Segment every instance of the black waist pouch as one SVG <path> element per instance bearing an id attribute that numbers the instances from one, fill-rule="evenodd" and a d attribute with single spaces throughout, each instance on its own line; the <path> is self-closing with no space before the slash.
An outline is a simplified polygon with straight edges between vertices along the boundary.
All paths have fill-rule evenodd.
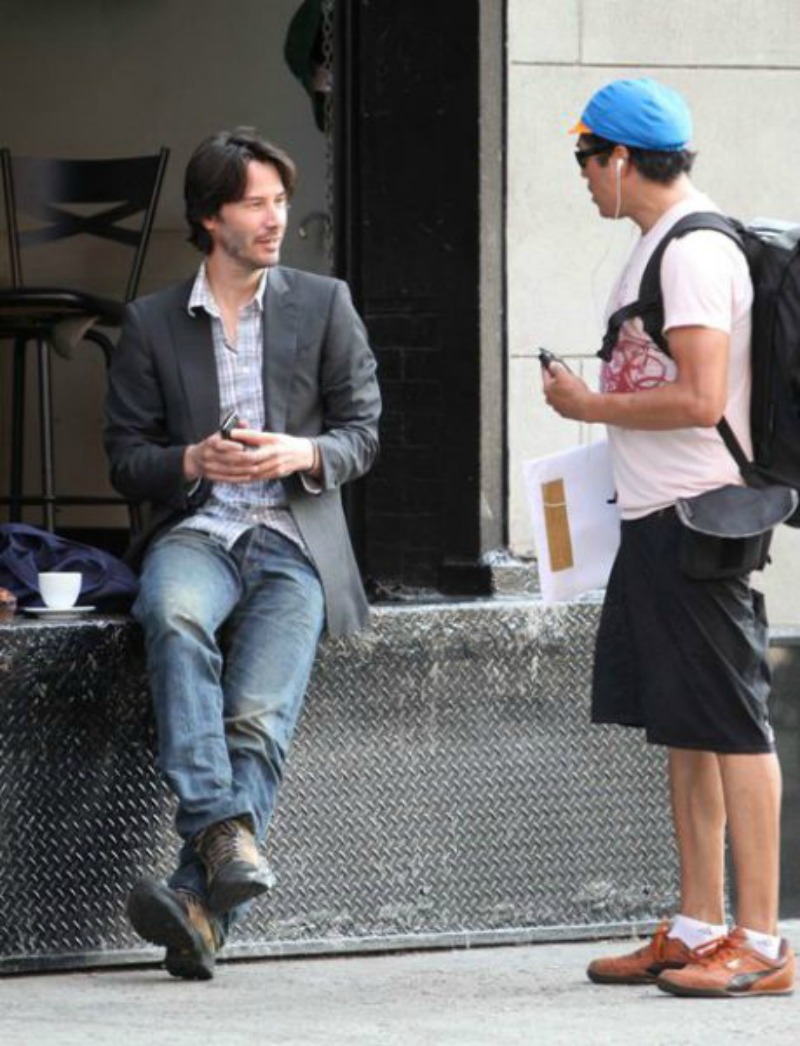
<path id="1" fill-rule="evenodd" d="M 743 575 L 766 566 L 774 527 L 790 517 L 798 507 L 798 493 L 791 488 L 774 485 L 761 488 L 727 485 L 690 498 L 678 499 L 675 512 L 683 526 L 680 553 L 680 566 L 685 576 L 697 580 L 715 580 Z"/>

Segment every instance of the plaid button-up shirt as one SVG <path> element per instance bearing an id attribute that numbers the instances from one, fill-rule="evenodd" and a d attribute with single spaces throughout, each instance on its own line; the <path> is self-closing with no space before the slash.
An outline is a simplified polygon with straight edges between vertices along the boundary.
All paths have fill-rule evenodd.
<path id="1" fill-rule="evenodd" d="M 251 429 L 262 430 L 265 422 L 262 371 L 264 311 L 262 306 L 270 270 L 265 269 L 253 298 L 239 313 L 235 346 L 227 342 L 220 311 L 215 301 L 202 263 L 195 280 L 187 308 L 192 316 L 201 308 L 210 316 L 220 395 L 221 418 L 233 409 Z M 245 484 L 214 483 L 209 498 L 196 513 L 182 521 L 176 529 L 200 530 L 216 538 L 229 549 L 246 530 L 261 524 L 282 533 L 305 551 L 305 545 L 287 503 L 282 482 L 274 480 L 259 480 Z"/>

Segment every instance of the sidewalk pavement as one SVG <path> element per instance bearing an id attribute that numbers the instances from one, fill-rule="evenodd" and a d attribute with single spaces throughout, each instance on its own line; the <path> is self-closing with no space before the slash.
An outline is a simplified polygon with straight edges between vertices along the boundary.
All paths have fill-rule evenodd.
<path id="1" fill-rule="evenodd" d="M 691 1046 L 712 1042 L 759 1043 L 769 1046 L 800 1043 L 800 996 L 732 1000 L 691 1000 L 672 997 L 652 987 L 603 987 L 590 984 L 583 971 L 593 956 L 629 950 L 631 942 L 617 940 L 370 955 L 219 963 L 213 982 L 176 982 L 159 967 L 118 968 L 87 972 L 27 975 L 0 979 L 0 1042 L 5 1046 L 318 1046 L 501 1046 L 508 1044 L 568 1046 Z M 781 932 L 800 945 L 800 921 L 784 924 Z"/>

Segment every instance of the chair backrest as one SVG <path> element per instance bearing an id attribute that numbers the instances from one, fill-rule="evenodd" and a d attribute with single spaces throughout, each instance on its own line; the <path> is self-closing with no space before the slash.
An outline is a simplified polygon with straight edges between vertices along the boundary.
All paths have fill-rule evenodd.
<path id="1" fill-rule="evenodd" d="M 22 250 L 81 235 L 98 237 L 132 248 L 134 252 L 124 300 L 130 301 L 136 294 L 169 154 L 167 147 L 155 155 L 108 159 L 55 159 L 15 156 L 7 149 L 0 150 L 12 281 L 14 287 L 23 287 Z M 19 229 L 22 215 L 35 224 L 31 228 Z M 128 222 L 135 215 L 141 216 L 137 222 Z M 89 204 L 95 209 L 86 214 Z"/>

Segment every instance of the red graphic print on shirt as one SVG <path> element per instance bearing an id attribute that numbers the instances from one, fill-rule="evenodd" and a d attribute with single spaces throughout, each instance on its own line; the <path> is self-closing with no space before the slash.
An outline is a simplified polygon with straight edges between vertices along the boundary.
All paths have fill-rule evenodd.
<path id="1" fill-rule="evenodd" d="M 657 388 L 674 380 L 674 366 L 668 358 L 658 350 L 650 338 L 645 334 L 640 321 L 625 321 L 622 327 L 611 360 L 602 366 L 600 380 L 601 392 L 622 393 Z"/>

